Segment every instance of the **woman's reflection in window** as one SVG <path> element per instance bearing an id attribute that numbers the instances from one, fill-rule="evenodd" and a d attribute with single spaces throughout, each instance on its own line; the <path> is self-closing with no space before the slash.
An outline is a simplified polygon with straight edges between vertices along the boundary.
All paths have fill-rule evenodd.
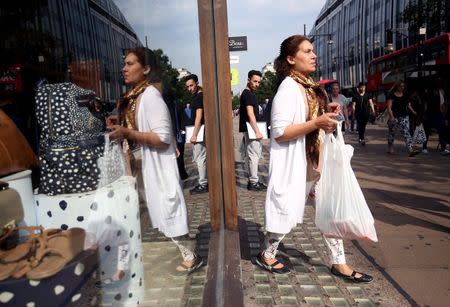
<path id="1" fill-rule="evenodd" d="M 174 242 L 180 250 L 183 260 L 176 269 L 179 272 L 189 273 L 201 267 L 204 261 L 180 240 L 188 234 L 187 211 L 177 167 L 175 144 L 169 111 L 162 97 L 161 72 L 154 53 L 150 49 L 142 47 L 129 49 L 126 55 L 123 73 L 125 83 L 134 87 L 125 94 L 118 104 L 119 116 L 119 125 L 113 125 L 109 122 L 109 127 L 112 131 L 110 135 L 111 139 L 123 140 L 124 148 L 129 152 L 138 151 L 142 153 L 142 173 L 148 209 L 153 227 L 157 228 Z"/>

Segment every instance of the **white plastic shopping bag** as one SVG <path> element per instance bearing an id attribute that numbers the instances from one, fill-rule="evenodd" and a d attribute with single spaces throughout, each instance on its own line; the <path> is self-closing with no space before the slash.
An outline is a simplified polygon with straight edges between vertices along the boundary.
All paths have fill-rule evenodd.
<path id="1" fill-rule="evenodd" d="M 127 171 L 125 158 L 123 153 L 122 148 L 118 143 L 114 141 L 110 141 L 109 134 L 105 134 L 105 143 L 104 152 L 102 157 L 98 158 L 97 162 L 100 173 L 98 188 L 103 187 L 115 181 L 121 177 L 127 175 Z"/>
<path id="2" fill-rule="evenodd" d="M 317 226 L 323 233 L 326 237 L 348 239 L 368 239 L 375 242 L 378 241 L 374 224 L 374 220 L 351 166 L 350 162 L 353 155 L 353 146 L 345 144 L 341 130 L 341 123 L 339 123 L 337 129 L 337 138 L 332 134 L 327 134 L 324 140 L 323 163 L 321 177 L 318 183 L 316 191 L 316 214 L 315 221 Z"/>

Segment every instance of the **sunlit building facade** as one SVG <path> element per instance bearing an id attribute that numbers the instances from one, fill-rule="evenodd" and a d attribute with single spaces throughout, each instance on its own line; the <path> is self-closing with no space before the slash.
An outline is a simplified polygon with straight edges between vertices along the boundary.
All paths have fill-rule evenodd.
<path id="1" fill-rule="evenodd" d="M 393 38 L 393 49 L 398 50 L 418 41 L 418 36 L 414 33 L 408 33 L 408 24 L 403 23 L 401 17 L 405 8 L 411 0 L 375 0 L 371 1 L 353 0 L 328 0 L 319 14 L 310 33 L 318 55 L 319 79 L 338 79 L 344 88 L 349 88 L 354 86 L 359 82 L 367 80 L 367 72 L 369 61 L 390 51 L 386 49 L 387 42 L 386 29 L 394 29 Z M 427 38 L 441 33 L 433 33 L 433 29 L 427 29 Z M 448 28 L 448 21 L 443 20 L 442 31 Z M 442 2 L 445 7 L 445 1 Z"/>

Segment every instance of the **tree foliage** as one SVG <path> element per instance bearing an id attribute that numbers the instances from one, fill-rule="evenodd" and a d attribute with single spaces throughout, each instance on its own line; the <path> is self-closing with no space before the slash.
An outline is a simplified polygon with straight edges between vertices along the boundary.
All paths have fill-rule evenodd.
<path id="1" fill-rule="evenodd" d="M 414 33 L 418 35 L 419 30 L 422 26 L 426 26 L 427 30 L 427 36 L 434 36 L 445 30 L 442 27 L 441 21 L 445 19 L 448 14 L 449 4 L 444 0 L 417 0 L 419 1 L 410 2 L 405 8 L 401 16 L 403 22 L 408 24 L 410 33 Z"/>
<path id="2" fill-rule="evenodd" d="M 258 89 L 255 94 L 257 99 L 259 103 L 263 101 L 267 98 L 270 100 L 272 100 L 276 92 L 277 88 L 277 75 L 271 72 L 266 72 L 264 76 L 261 81 L 261 83 Z"/>
<path id="3" fill-rule="evenodd" d="M 233 110 L 238 109 L 239 109 L 240 105 L 240 96 L 238 95 L 234 95 L 232 99 L 232 108 Z"/>
<path id="4" fill-rule="evenodd" d="M 171 99 L 175 102 L 181 105 L 193 99 L 192 97 L 185 88 L 184 80 L 179 80 L 178 78 L 179 74 L 177 70 L 172 67 L 169 57 L 165 55 L 162 49 L 156 49 L 152 51 L 154 52 L 158 63 L 163 73 L 162 81 L 164 90 L 164 95 L 166 99 Z"/>

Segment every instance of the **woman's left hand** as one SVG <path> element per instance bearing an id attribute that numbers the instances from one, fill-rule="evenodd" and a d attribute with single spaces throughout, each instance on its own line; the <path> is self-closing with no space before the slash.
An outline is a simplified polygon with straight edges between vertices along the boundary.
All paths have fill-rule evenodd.
<path id="1" fill-rule="evenodd" d="M 341 107 L 339 103 L 335 102 L 332 102 L 327 105 L 327 112 L 330 113 L 340 114 L 341 110 Z"/>
<path id="2" fill-rule="evenodd" d="M 127 135 L 128 129 L 122 126 L 118 125 L 111 125 L 113 126 L 108 126 L 108 129 L 111 129 L 111 131 L 109 134 L 110 139 L 113 140 L 121 140 L 127 137 Z"/>

